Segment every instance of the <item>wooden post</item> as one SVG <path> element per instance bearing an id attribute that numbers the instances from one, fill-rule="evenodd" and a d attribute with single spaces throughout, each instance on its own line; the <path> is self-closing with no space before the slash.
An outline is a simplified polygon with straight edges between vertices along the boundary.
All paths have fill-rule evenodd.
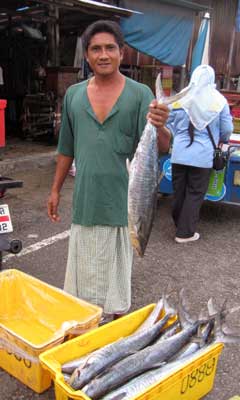
<path id="1" fill-rule="evenodd" d="M 59 49 L 60 37 L 59 20 L 59 7 L 55 7 L 55 64 L 56 66 L 60 66 L 60 58 Z"/>
<path id="2" fill-rule="evenodd" d="M 229 90 L 230 89 L 231 71 L 231 67 L 233 55 L 233 51 L 235 42 L 235 24 L 234 24 L 232 32 L 231 37 L 230 45 L 229 54 L 226 71 L 227 71 L 226 74 L 225 89 Z"/>
<path id="3" fill-rule="evenodd" d="M 60 62 L 59 47 L 60 38 L 59 27 L 59 8 L 55 6 L 49 5 L 49 13 L 48 30 L 48 34 L 49 56 L 49 61 L 52 67 L 53 66 L 59 66 Z"/>
<path id="4" fill-rule="evenodd" d="M 180 90 L 181 90 L 185 87 L 186 73 L 186 66 L 185 64 L 181 66 L 180 79 Z"/>
<path id="5" fill-rule="evenodd" d="M 231 35 L 230 46 L 228 59 L 226 71 L 226 77 L 224 80 L 224 88 L 228 90 L 230 89 L 231 71 L 231 67 L 233 56 L 233 52 L 235 43 L 236 29 L 235 22 L 236 24 L 236 18 L 238 10 L 238 2 L 236 1 L 235 19 L 234 19 L 232 32 Z"/>

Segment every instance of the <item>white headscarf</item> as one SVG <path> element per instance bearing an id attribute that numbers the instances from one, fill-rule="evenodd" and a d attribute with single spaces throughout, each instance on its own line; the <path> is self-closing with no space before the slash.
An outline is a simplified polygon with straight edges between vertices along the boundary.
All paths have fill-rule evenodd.
<path id="1" fill-rule="evenodd" d="M 203 130 L 208 124 L 212 122 L 215 118 L 223 109 L 227 102 L 224 96 L 216 89 L 215 80 L 215 73 L 212 67 L 205 65 L 199 65 L 193 72 L 190 82 L 188 86 L 189 90 L 186 95 L 178 101 L 179 105 L 183 108 L 188 115 L 191 121 L 195 128 L 199 130 Z"/>

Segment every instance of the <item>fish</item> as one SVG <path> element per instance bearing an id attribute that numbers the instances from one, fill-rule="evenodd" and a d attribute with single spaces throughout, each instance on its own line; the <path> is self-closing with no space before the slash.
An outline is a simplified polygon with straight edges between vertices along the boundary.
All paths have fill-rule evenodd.
<path id="1" fill-rule="evenodd" d="M 139 350 L 145 347 L 155 340 L 161 333 L 161 332 L 172 315 L 167 313 L 161 320 L 148 329 L 145 329 L 139 332 L 118 340 L 103 347 L 96 351 L 87 359 L 85 364 L 77 368 L 72 375 L 69 384 L 74 390 L 80 389 L 88 383 L 88 382 L 107 368 L 111 366 L 115 363 L 131 354 L 135 354 Z"/>
<path id="2" fill-rule="evenodd" d="M 214 323 L 215 323 L 214 319 L 210 319 L 203 328 L 202 331 L 199 326 L 199 331 L 197 335 L 198 336 L 194 338 L 187 344 L 169 360 L 171 361 L 178 360 L 187 357 L 210 344 L 213 341 Z"/>
<path id="3" fill-rule="evenodd" d="M 158 149 L 157 142 L 157 132 L 155 127 L 148 121 L 144 130 L 131 163 L 127 159 L 127 167 L 129 175 L 128 192 L 128 224 L 130 239 L 132 246 L 140 257 L 144 256 L 145 251 L 150 235 L 152 228 L 157 205 L 157 196 L 159 181 Z"/>
<path id="4" fill-rule="evenodd" d="M 63 373 L 63 377 L 65 382 L 68 383 L 69 383 L 71 375 L 67 374 L 68 373 Z"/>
<path id="5" fill-rule="evenodd" d="M 79 366 L 84 364 L 89 356 L 89 354 L 86 355 L 80 358 L 74 359 L 65 363 L 61 366 L 61 369 L 62 373 L 68 374 L 72 374 L 76 368 L 80 367 Z"/>
<path id="6" fill-rule="evenodd" d="M 140 257 L 143 257 L 149 240 L 153 225 L 157 206 L 157 195 L 160 182 L 163 177 L 163 173 L 160 174 L 158 149 L 157 140 L 157 129 L 148 121 L 144 129 L 133 158 L 131 162 L 127 161 L 127 169 L 129 174 L 128 193 L 128 223 L 130 239 L 132 246 Z M 173 96 L 165 97 L 162 87 L 160 74 L 158 74 L 156 81 L 156 96 L 158 103 L 164 104 L 168 106 L 186 96 L 191 88 L 185 88 L 179 93 Z"/>
<path id="7" fill-rule="evenodd" d="M 81 389 L 88 396 L 94 400 L 99 399 L 111 390 L 126 383 L 127 381 L 144 372 L 155 367 L 163 365 L 186 344 L 191 340 L 192 336 L 196 334 L 199 326 L 204 322 L 201 321 L 196 321 L 195 323 L 171 337 L 163 341 L 149 346 L 127 357 L 113 365 L 109 370 L 94 379 Z"/>
<path id="8" fill-rule="evenodd" d="M 171 314 L 176 317 L 176 310 L 172 307 L 170 305 L 167 300 L 168 296 L 167 296 L 164 291 L 162 296 L 156 304 L 154 308 L 147 318 L 146 319 L 139 327 L 135 332 L 135 333 L 150 327 L 165 314 Z"/>
<path id="9" fill-rule="evenodd" d="M 160 336 L 154 343 L 156 343 L 162 341 L 163 341 L 168 338 L 171 337 L 177 333 L 181 330 L 181 326 L 179 321 L 177 318 L 172 324 L 168 326 Z"/>
<path id="10" fill-rule="evenodd" d="M 189 362 L 199 354 L 201 350 L 211 343 L 212 338 L 212 334 L 214 326 L 214 319 L 210 319 L 203 328 L 200 333 L 196 339 L 193 338 L 191 342 L 183 347 L 179 352 L 174 355 L 166 364 L 161 366 L 157 368 L 152 369 L 138 376 L 126 383 L 122 386 L 105 395 L 101 400 L 127 400 L 131 398 L 136 396 L 141 393 L 152 385 L 158 382 L 168 374 L 182 367 L 184 362 Z M 177 321 L 172 325 L 174 326 L 167 331 L 168 335 L 175 332 L 173 328 L 177 328 L 179 324 L 179 321 Z M 159 340 L 163 340 L 167 338 L 167 334 L 163 334 Z"/>
<path id="11" fill-rule="evenodd" d="M 160 174 L 157 138 L 157 130 L 148 120 L 147 122 L 131 163 L 127 158 L 127 169 L 129 174 L 128 193 L 128 223 L 130 239 L 132 246 L 140 257 L 143 257 L 147 246 L 152 229 L 157 206 L 157 196 L 159 184 L 163 174 Z M 161 87 L 161 80 L 159 74 L 156 80 L 156 94 L 157 100 L 161 101 L 163 95 L 163 91 Z"/>
<path id="12" fill-rule="evenodd" d="M 210 298 L 207 303 L 208 314 L 206 317 L 202 312 L 202 318 L 208 319 L 210 321 L 214 321 L 214 326 L 212 330 L 212 339 L 213 337 L 212 343 L 223 343 L 240 344 L 240 336 L 235 334 L 228 328 L 228 334 L 224 330 L 224 325 L 226 325 L 226 320 L 227 316 L 240 310 L 240 306 L 236 306 L 231 308 L 227 308 L 227 300 L 225 299 L 220 309 L 217 309 L 214 303 L 212 298 Z M 193 321 L 192 320 L 187 311 L 184 305 L 185 300 L 184 295 L 184 289 L 180 289 L 179 298 L 178 311 L 181 316 L 181 318 L 189 323 Z M 207 329 L 206 332 L 207 335 Z"/>
<path id="13" fill-rule="evenodd" d="M 147 389 L 152 385 L 157 383 L 167 375 L 174 372 L 183 366 L 185 362 L 190 362 L 196 358 L 196 353 L 185 355 L 158 368 L 153 369 L 142 374 L 136 377 L 122 386 L 108 393 L 100 399 L 103 400 L 129 400 L 138 395 Z"/>
<path id="14" fill-rule="evenodd" d="M 212 298 L 210 298 L 207 303 L 208 315 L 204 316 L 204 313 L 202 313 L 202 318 L 208 319 L 210 322 L 211 318 L 214 322 L 214 326 L 212 334 L 214 344 L 219 342 L 223 343 L 240 344 L 240 336 L 235 334 L 228 328 L 228 333 L 224 332 L 224 327 L 226 324 L 226 320 L 227 316 L 240 310 L 240 306 L 236 306 L 231 308 L 227 308 L 227 300 L 225 299 L 221 307 L 217 309 Z M 189 323 L 193 321 L 189 315 L 185 307 L 184 289 L 182 288 L 179 294 L 178 312 L 181 316 L 181 318 Z"/>
<path id="15" fill-rule="evenodd" d="M 155 87 L 156 93 L 156 98 L 158 99 L 158 103 L 160 104 L 164 104 L 168 106 L 170 106 L 177 102 L 178 102 L 188 94 L 192 88 L 194 84 L 192 83 L 186 87 L 181 90 L 180 92 L 170 96 L 166 96 L 163 89 L 161 81 L 161 73 L 160 73 L 157 75 Z"/>
<path id="16" fill-rule="evenodd" d="M 162 297 L 156 304 L 149 316 L 146 319 L 139 327 L 135 332 L 135 333 L 143 330 L 149 327 L 153 326 L 158 319 L 161 314 L 163 313 L 164 309 L 164 298 Z"/>

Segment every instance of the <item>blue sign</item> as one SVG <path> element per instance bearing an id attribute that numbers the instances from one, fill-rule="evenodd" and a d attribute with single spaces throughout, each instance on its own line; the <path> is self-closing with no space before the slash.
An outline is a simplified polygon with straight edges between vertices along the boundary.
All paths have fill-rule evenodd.
<path id="1" fill-rule="evenodd" d="M 222 184 L 221 193 L 216 194 L 218 195 L 213 195 L 206 193 L 205 198 L 205 200 L 213 201 L 216 202 L 221 200 L 225 197 L 226 191 L 226 186 L 224 183 Z"/>
<path id="2" fill-rule="evenodd" d="M 168 159 L 163 163 L 163 167 L 162 170 L 164 175 L 168 181 L 172 181 L 172 167 L 170 159 Z"/>

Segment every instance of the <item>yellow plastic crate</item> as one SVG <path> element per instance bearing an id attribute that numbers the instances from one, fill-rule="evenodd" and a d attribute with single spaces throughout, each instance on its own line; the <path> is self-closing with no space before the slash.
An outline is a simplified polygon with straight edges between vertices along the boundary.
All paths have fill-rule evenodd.
<path id="1" fill-rule="evenodd" d="M 61 365 L 69 361 L 82 356 L 118 339 L 129 335 L 134 332 L 150 313 L 155 305 L 151 304 L 122 318 L 112 322 L 72 340 L 45 352 L 40 355 L 40 361 L 45 368 L 49 371 L 55 384 L 55 394 L 56 400 L 67 400 L 71 399 L 84 400 L 90 400 L 81 390 L 74 391 L 70 386 L 65 383 L 61 370 Z M 178 370 L 156 384 L 152 386 L 135 399 L 142 400 L 194 400 L 199 399 L 208 393 L 212 388 L 216 371 L 217 362 L 223 346 L 222 344 L 215 344 L 208 347 L 200 356 L 196 356 L 191 362 L 186 363 Z"/>
<path id="2" fill-rule="evenodd" d="M 234 133 L 240 133 L 240 118 L 236 118 L 234 117 L 233 119 Z"/>
<path id="3" fill-rule="evenodd" d="M 18 379 L 37 393 L 40 393 L 49 388 L 51 384 L 51 375 L 47 370 L 42 368 L 39 359 L 39 355 L 46 350 L 67 340 L 83 333 L 98 326 L 102 312 L 101 308 L 74 297 L 57 288 L 56 288 L 20 271 L 12 269 L 0 272 L 0 292 L 1 296 L 0 309 L 0 367 Z"/>

